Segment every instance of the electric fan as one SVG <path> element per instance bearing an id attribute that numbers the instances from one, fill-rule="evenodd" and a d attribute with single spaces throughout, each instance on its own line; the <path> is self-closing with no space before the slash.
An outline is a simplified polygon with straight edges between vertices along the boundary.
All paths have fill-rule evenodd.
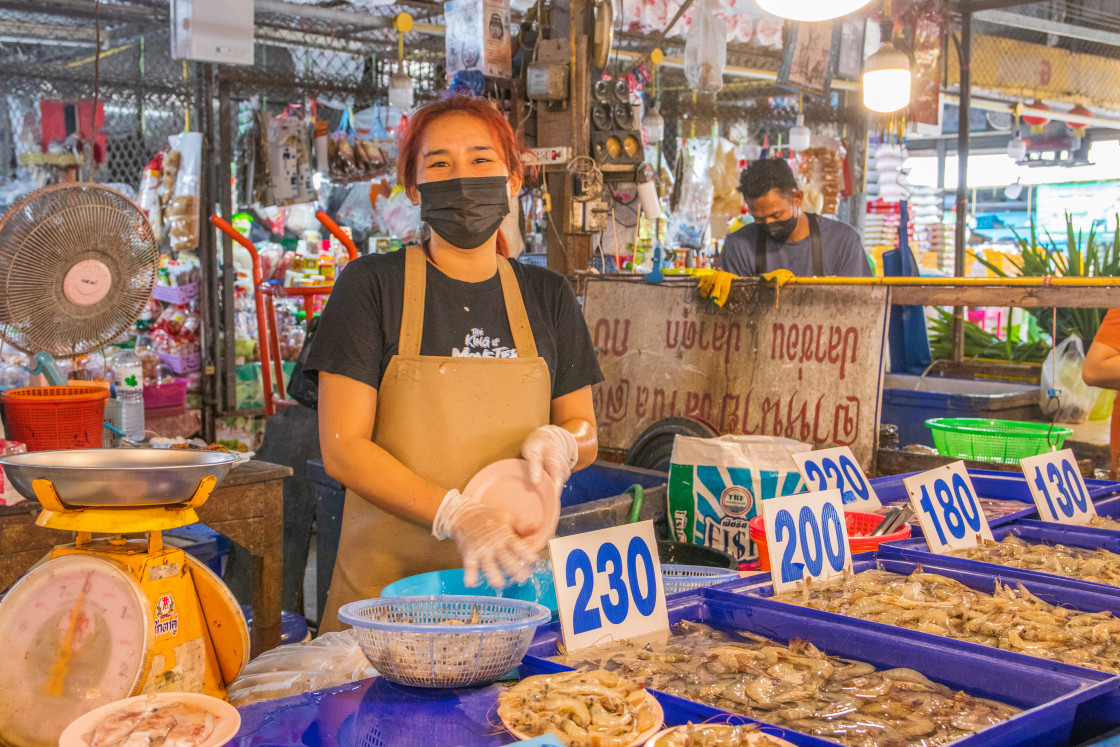
<path id="1" fill-rule="evenodd" d="M 160 253 L 154 233 L 144 213 L 122 193 L 96 184 L 76 183 L 43 187 L 20 200 L 0 220 L 0 339 L 29 356 L 44 350 L 56 358 L 72 358 L 101 349 L 132 327 L 148 304 L 157 274 Z"/>

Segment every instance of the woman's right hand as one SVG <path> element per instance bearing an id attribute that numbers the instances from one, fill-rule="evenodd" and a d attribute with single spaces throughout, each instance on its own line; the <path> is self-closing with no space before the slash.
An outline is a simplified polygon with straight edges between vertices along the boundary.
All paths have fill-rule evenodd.
<path id="1" fill-rule="evenodd" d="M 468 587 L 478 585 L 480 570 L 490 586 L 498 590 L 508 584 L 507 578 L 520 583 L 528 579 L 540 548 L 531 548 L 514 530 L 511 514 L 507 510 L 486 506 L 469 497 L 449 494 L 445 501 L 449 499 L 456 504 L 444 518 L 442 509 L 437 518 L 437 533 L 454 539 L 464 564 L 464 582 Z"/>

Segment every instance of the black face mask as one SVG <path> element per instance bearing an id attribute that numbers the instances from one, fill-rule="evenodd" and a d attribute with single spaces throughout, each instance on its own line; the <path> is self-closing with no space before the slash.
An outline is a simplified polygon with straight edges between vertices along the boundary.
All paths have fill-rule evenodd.
<path id="1" fill-rule="evenodd" d="M 504 176 L 459 178 L 418 184 L 421 201 L 421 218 L 445 241 L 459 249 L 476 249 L 493 236 L 509 211 L 508 178 Z"/>
<path id="2" fill-rule="evenodd" d="M 800 215 L 799 213 L 794 215 L 790 218 L 782 221 L 771 221 L 765 224 L 760 224 L 761 229 L 765 231 L 771 238 L 780 243 L 786 242 L 796 229 Z"/>

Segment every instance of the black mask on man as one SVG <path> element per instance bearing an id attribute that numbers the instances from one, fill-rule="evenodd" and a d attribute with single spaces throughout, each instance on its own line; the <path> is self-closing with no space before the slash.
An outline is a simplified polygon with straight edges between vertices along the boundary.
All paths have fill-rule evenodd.
<path id="1" fill-rule="evenodd" d="M 508 178 L 504 176 L 488 177 L 468 177 L 422 183 L 418 185 L 421 201 L 421 218 L 445 241 L 459 249 L 475 249 L 492 237 L 509 211 Z"/>
<path id="2" fill-rule="evenodd" d="M 761 225 L 762 230 L 765 230 L 770 237 L 779 243 L 783 243 L 787 241 L 796 229 L 800 215 L 799 212 L 788 219 L 781 221 L 771 221 Z"/>

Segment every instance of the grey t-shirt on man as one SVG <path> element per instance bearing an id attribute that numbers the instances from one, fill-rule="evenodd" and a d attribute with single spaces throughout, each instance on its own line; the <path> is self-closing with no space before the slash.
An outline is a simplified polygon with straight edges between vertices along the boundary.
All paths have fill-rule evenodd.
<path id="1" fill-rule="evenodd" d="M 836 220 L 819 216 L 824 276 L 853 277 L 865 277 L 873 275 L 858 233 L 851 226 Z M 750 224 L 727 236 L 724 243 L 720 268 L 739 276 L 749 277 L 758 274 L 755 269 L 755 245 L 760 230 L 757 224 Z M 766 242 L 766 272 L 785 268 L 798 276 L 808 277 L 814 275 L 813 269 L 811 237 L 807 237 L 799 241 L 782 244 L 769 238 Z"/>

